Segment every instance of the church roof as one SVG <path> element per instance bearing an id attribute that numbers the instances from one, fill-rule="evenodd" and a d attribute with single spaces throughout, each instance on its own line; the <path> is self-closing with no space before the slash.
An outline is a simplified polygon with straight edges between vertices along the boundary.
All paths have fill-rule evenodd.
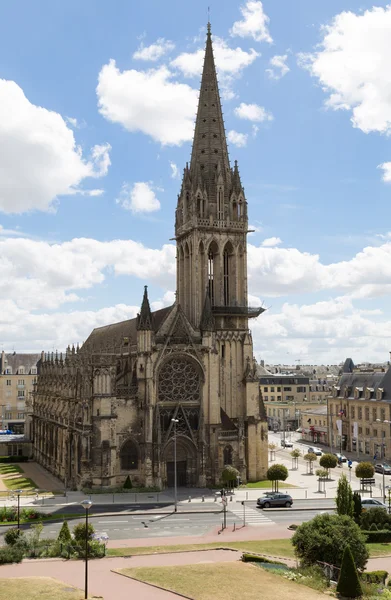
<path id="1" fill-rule="evenodd" d="M 113 349 L 117 350 L 122 348 L 124 344 L 124 338 L 128 338 L 129 345 L 136 344 L 137 340 L 137 331 L 138 317 L 94 329 L 83 345 L 83 349 L 95 352 L 107 350 L 112 351 Z M 152 317 L 153 329 L 156 333 L 165 319 L 172 309 L 173 305 L 150 313 Z"/>

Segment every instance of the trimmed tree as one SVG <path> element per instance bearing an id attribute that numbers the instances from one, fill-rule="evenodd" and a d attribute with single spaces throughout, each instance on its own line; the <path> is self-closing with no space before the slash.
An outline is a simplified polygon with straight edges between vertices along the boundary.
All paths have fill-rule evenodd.
<path id="1" fill-rule="evenodd" d="M 284 465 L 278 464 L 270 466 L 267 472 L 267 479 L 272 482 L 272 490 L 278 493 L 278 481 L 285 481 L 288 477 L 288 469 Z"/>
<path id="2" fill-rule="evenodd" d="M 346 545 L 349 545 L 355 562 L 359 569 L 363 569 L 368 559 L 368 551 L 365 543 L 366 537 L 357 524 L 351 518 L 346 515 L 333 515 L 327 514 L 317 515 L 314 519 L 299 526 L 292 538 L 292 543 L 295 549 L 297 555 L 305 566 L 316 564 L 318 561 L 328 563 L 338 567 L 342 565 L 343 552 Z"/>
<path id="3" fill-rule="evenodd" d="M 58 536 L 57 540 L 59 543 L 66 544 L 70 543 L 72 538 L 70 531 L 69 526 L 67 521 L 64 521 L 59 533 Z"/>
<path id="4" fill-rule="evenodd" d="M 335 468 L 337 465 L 337 457 L 332 454 L 327 454 L 327 453 L 322 455 L 319 462 L 320 466 L 327 470 L 328 471 L 328 475 L 330 475 L 330 469 Z"/>
<path id="5" fill-rule="evenodd" d="M 353 502 L 354 506 L 353 517 L 355 522 L 356 522 L 359 526 L 361 522 L 362 508 L 361 495 L 357 492 L 353 492 Z"/>
<path id="6" fill-rule="evenodd" d="M 337 511 L 338 515 L 346 515 L 353 518 L 354 514 L 354 509 L 353 496 L 352 489 L 349 483 L 345 474 L 342 474 L 339 480 L 338 484 L 336 501 Z"/>
<path id="7" fill-rule="evenodd" d="M 221 475 L 221 479 L 224 484 L 226 484 L 228 488 L 233 488 L 236 481 L 239 476 L 239 472 L 236 468 L 231 465 L 225 465 Z"/>
<path id="8" fill-rule="evenodd" d="M 317 456 L 315 453 L 309 452 L 304 457 L 304 458 L 307 462 L 309 467 L 309 473 L 312 474 L 313 474 L 313 465 L 317 460 Z"/>
<path id="9" fill-rule="evenodd" d="M 362 479 L 369 479 L 373 478 L 375 472 L 372 464 L 368 462 L 361 462 L 356 466 L 355 473 L 357 478 Z"/>
<path id="10" fill-rule="evenodd" d="M 129 474 L 124 482 L 123 489 L 132 489 L 133 487 Z"/>
<path id="11" fill-rule="evenodd" d="M 352 553 L 349 546 L 347 545 L 344 550 L 340 574 L 337 586 L 337 592 L 342 596 L 348 598 L 357 598 L 363 595 L 362 588 Z"/>
<path id="12" fill-rule="evenodd" d="M 292 463 L 293 463 L 292 467 L 297 469 L 298 467 L 298 459 L 301 455 L 301 453 L 299 449 L 295 449 L 291 451 Z"/>

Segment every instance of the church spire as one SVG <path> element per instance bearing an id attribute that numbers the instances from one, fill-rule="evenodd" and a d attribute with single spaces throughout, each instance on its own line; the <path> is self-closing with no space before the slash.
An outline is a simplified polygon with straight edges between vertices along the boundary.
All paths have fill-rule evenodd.
<path id="1" fill-rule="evenodd" d="M 137 319 L 137 330 L 152 330 L 152 315 L 151 311 L 148 297 L 147 286 L 144 286 L 144 293 L 140 312 Z"/>
<path id="2" fill-rule="evenodd" d="M 224 178 L 230 173 L 229 159 L 221 105 L 215 64 L 213 52 L 210 22 L 208 24 L 206 46 L 196 122 L 190 166 L 190 170 L 193 178 L 199 166 L 209 198 L 214 197 L 213 188 L 215 188 L 216 171 L 219 164 Z"/>

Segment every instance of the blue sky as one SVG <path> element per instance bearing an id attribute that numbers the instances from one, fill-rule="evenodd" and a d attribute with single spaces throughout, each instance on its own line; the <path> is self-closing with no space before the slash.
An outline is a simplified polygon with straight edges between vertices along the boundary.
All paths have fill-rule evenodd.
<path id="1" fill-rule="evenodd" d="M 207 4 L 161 1 L 132 2 L 91 0 L 60 2 L 16 0 L 0 6 L 0 243 L 2 316 L 0 320 L 0 337 L 5 350 L 52 350 L 85 339 L 93 327 L 134 316 L 141 301 L 143 285 L 148 284 L 154 308 L 172 303 L 175 281 L 173 234 L 174 213 L 182 169 L 190 156 L 192 123 L 194 118 L 207 19 Z M 256 356 L 270 362 L 333 363 L 351 355 L 354 360 L 388 360 L 390 332 L 391 254 L 390 216 L 391 170 L 391 77 L 388 64 L 391 47 L 391 8 L 384 2 L 273 0 L 238 2 L 210 2 L 212 30 L 231 160 L 237 159 L 248 202 L 250 222 L 257 231 L 249 237 L 249 275 L 251 303 L 263 302 L 270 309 L 252 325 Z"/>

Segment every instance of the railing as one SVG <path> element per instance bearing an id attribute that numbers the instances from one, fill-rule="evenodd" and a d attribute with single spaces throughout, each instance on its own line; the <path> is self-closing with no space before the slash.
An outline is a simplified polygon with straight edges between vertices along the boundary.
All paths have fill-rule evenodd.
<path id="1" fill-rule="evenodd" d="M 116 388 L 116 396 L 119 397 L 134 397 L 137 395 L 138 387 L 137 385 L 117 385 Z"/>
<path id="2" fill-rule="evenodd" d="M 218 435 L 220 439 L 221 438 L 232 438 L 236 439 L 238 436 L 238 430 L 230 430 L 228 431 L 220 431 Z"/>
<path id="3" fill-rule="evenodd" d="M 329 582 L 337 582 L 339 578 L 339 575 L 341 570 L 340 568 L 330 564 L 324 562 L 318 561 L 317 560 L 317 564 L 321 567 L 323 571 L 325 576 Z"/>
<path id="4" fill-rule="evenodd" d="M 213 314 L 218 315 L 246 316 L 250 318 L 252 317 L 256 317 L 263 313 L 266 309 L 259 307 L 237 306 L 213 306 L 212 309 Z"/>

